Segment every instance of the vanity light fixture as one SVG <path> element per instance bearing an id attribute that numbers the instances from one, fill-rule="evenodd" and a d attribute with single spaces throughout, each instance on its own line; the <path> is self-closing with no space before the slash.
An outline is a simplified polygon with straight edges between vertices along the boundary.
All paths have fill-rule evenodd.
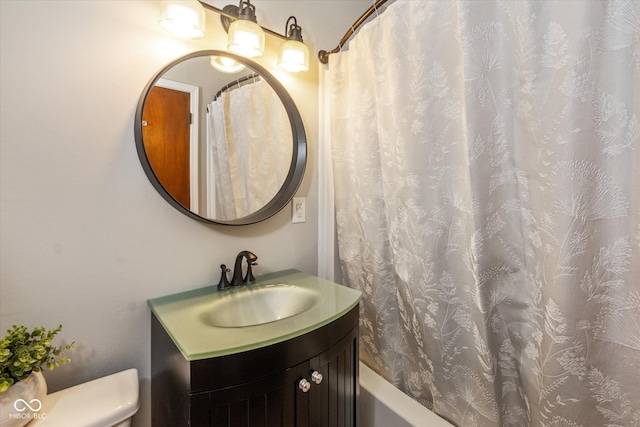
<path id="1" fill-rule="evenodd" d="M 219 9 L 201 0 L 162 0 L 160 25 L 177 36 L 191 38 L 204 38 L 205 26 L 205 8 L 214 11 L 220 15 L 222 24 L 228 35 L 227 49 L 237 54 L 250 58 L 263 56 L 265 45 L 265 32 L 284 40 L 279 49 L 277 64 L 284 69 L 291 72 L 307 71 L 309 67 L 309 51 L 302 38 L 302 28 L 298 25 L 295 16 L 290 16 L 285 25 L 285 35 L 270 30 L 257 24 L 255 9 L 250 0 L 239 0 L 239 6 L 227 5 L 223 9 Z M 244 67 L 233 60 L 234 64 L 224 63 L 223 58 L 211 58 L 211 65 L 223 72 L 236 72 Z M 233 66 L 239 67 L 236 71 Z"/>
<path id="2" fill-rule="evenodd" d="M 279 47 L 278 61 L 278 65 L 288 71 L 293 72 L 308 71 L 309 67 L 309 48 L 303 43 L 302 34 L 302 29 L 297 23 L 295 16 L 288 17 L 285 27 L 285 33 L 288 39 Z M 293 23 L 289 24 L 292 19 Z"/>
<path id="3" fill-rule="evenodd" d="M 159 24 L 167 31 L 179 37 L 194 39 L 203 38 L 205 34 L 205 12 L 201 3 L 196 0 L 163 0 L 161 3 L 161 14 Z"/>
<path id="4" fill-rule="evenodd" d="M 236 20 L 231 23 L 228 30 L 228 43 L 227 48 L 231 51 L 243 56 L 251 58 L 264 56 L 265 38 L 264 32 L 257 22 L 255 14 L 255 6 L 250 3 L 250 0 L 241 0 L 238 8 L 239 12 Z"/>
<path id="5" fill-rule="evenodd" d="M 211 56 L 210 62 L 212 67 L 220 71 L 227 73 L 236 73 L 242 71 L 245 67 L 245 65 L 238 62 L 231 58 L 222 56 Z"/>

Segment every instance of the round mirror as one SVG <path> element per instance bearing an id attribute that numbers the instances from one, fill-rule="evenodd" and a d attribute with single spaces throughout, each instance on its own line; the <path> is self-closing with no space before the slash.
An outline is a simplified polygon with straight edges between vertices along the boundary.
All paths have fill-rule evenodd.
<path id="1" fill-rule="evenodd" d="M 188 216 L 206 222 L 230 225 L 245 225 L 261 221 L 275 214 L 290 201 L 301 182 L 306 164 L 306 137 L 300 115 L 291 97 L 277 79 L 261 66 L 246 58 L 225 51 L 207 50 L 189 54 L 170 63 L 153 76 L 143 91 L 137 107 L 134 127 L 137 152 L 143 168 L 153 186 L 171 205 Z"/>

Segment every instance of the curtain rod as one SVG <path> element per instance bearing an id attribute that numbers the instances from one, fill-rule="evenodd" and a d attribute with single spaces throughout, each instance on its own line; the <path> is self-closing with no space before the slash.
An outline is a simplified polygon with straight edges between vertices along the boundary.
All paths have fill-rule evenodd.
<path id="1" fill-rule="evenodd" d="M 260 77 L 261 76 L 257 73 L 253 73 L 240 78 L 226 85 L 219 90 L 214 97 L 213 100 L 214 101 L 224 92 L 235 87 L 236 86 L 240 87 L 242 83 L 252 79 L 256 79 Z"/>
<path id="2" fill-rule="evenodd" d="M 336 48 L 328 52 L 324 50 L 319 50 L 318 57 L 321 63 L 326 64 L 328 63 L 328 59 L 331 54 L 339 52 L 353 34 L 354 34 L 356 29 L 361 25 L 375 12 L 377 13 L 377 9 L 389 0 L 377 0 L 349 29 L 343 37 Z"/>

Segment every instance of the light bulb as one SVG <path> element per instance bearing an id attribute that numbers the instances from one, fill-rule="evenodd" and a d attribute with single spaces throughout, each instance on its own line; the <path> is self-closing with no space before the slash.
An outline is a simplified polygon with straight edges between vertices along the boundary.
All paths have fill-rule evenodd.
<path id="1" fill-rule="evenodd" d="M 308 71 L 309 67 L 309 50 L 305 44 L 296 40 L 287 40 L 280 46 L 278 60 L 278 65 L 288 71 L 295 72 Z"/>
<path id="2" fill-rule="evenodd" d="M 236 73 L 243 70 L 246 66 L 231 58 L 222 56 L 211 56 L 210 62 L 212 67 L 220 71 L 227 73 Z"/>
<path id="3" fill-rule="evenodd" d="M 264 55 L 265 36 L 261 27 L 257 24 L 251 21 L 243 19 L 238 19 L 229 25 L 228 42 L 228 49 L 240 55 L 247 57 L 260 57 Z"/>
<path id="4" fill-rule="evenodd" d="M 165 30 L 179 37 L 194 39 L 203 38 L 205 34 L 205 14 L 203 6 L 196 0 L 166 0 L 161 2 L 161 15 L 159 23 Z"/>

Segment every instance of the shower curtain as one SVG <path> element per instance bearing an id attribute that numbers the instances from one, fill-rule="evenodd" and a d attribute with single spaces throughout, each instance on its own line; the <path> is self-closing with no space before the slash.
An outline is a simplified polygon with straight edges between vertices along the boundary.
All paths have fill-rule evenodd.
<path id="1" fill-rule="evenodd" d="M 208 105 L 207 120 L 207 141 L 209 153 L 207 166 L 208 182 L 208 216 L 220 220 L 235 219 L 243 217 L 255 212 L 266 205 L 276 194 L 284 182 L 290 168 L 292 153 L 290 122 L 283 104 L 277 94 L 269 84 L 257 76 L 244 85 L 224 91 Z"/>
<path id="2" fill-rule="evenodd" d="M 459 426 L 640 426 L 640 6 L 638 1 L 459 1 L 397 0 L 351 39 L 348 50 L 330 56 L 327 79 L 339 254 L 343 282 L 363 292 L 361 307 L 361 359 L 413 398 Z"/>

